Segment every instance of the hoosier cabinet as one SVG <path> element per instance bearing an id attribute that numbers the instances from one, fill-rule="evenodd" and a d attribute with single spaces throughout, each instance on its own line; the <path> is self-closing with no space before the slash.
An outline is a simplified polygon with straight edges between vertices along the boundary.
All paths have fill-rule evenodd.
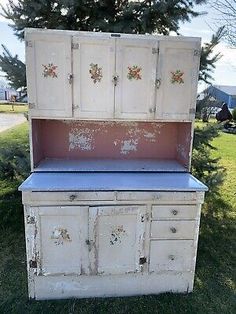
<path id="1" fill-rule="evenodd" d="M 31 174 L 20 186 L 24 206 L 29 298 L 44 299 L 80 297 L 98 297 L 155 294 L 163 292 L 192 292 L 193 286 L 201 208 L 207 188 L 190 174 L 193 129 L 200 51 L 200 40 L 196 38 L 81 32 L 68 31 L 27 29 L 25 35 L 30 134 Z"/>

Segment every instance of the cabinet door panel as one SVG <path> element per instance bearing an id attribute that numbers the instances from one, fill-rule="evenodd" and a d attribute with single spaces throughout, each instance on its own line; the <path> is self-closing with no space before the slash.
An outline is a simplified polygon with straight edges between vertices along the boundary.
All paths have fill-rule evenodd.
<path id="1" fill-rule="evenodd" d="M 182 42 L 160 41 L 159 48 L 159 57 L 157 77 L 160 81 L 160 86 L 157 90 L 156 104 L 157 110 L 156 117 L 161 119 L 180 120 L 184 119 L 188 120 L 194 118 L 194 113 L 196 101 L 197 88 L 199 61 L 200 42 Z"/>
<path id="2" fill-rule="evenodd" d="M 120 274 L 141 271 L 140 261 L 139 259 L 144 256 L 144 244 L 145 222 L 145 214 L 146 210 L 145 206 L 110 206 L 106 207 L 97 207 L 89 209 L 89 238 L 94 244 L 93 250 L 90 253 L 91 268 L 94 273 L 105 274 Z"/>
<path id="3" fill-rule="evenodd" d="M 40 116 L 41 117 L 72 117 L 72 88 L 68 78 L 71 73 L 71 36 L 39 34 L 27 34 L 26 58 L 28 90 L 28 94 L 30 113 L 32 117 Z"/>
<path id="4" fill-rule="evenodd" d="M 114 114 L 114 85 L 112 81 L 115 65 L 115 41 L 111 38 L 95 38 L 83 36 L 73 37 L 73 45 L 75 49 L 73 49 L 73 70 L 74 80 L 73 91 L 74 115 L 79 118 L 112 118 Z"/>
<path id="5" fill-rule="evenodd" d="M 88 214 L 88 208 L 84 207 L 67 206 L 63 207 L 56 206 L 58 207 L 38 207 L 38 224 L 39 228 L 38 239 L 38 250 L 40 265 L 40 273 L 43 275 L 68 274 L 74 273 L 75 274 L 82 274 L 82 269 L 86 273 L 88 261 L 88 256 L 86 242 L 88 230 L 87 226 Z"/>
<path id="6" fill-rule="evenodd" d="M 155 104 L 155 82 L 157 58 L 157 41 L 144 39 L 135 40 L 129 39 L 117 39 L 116 50 L 116 73 L 118 76 L 118 81 L 115 90 L 115 101 L 116 115 L 118 118 L 133 119 L 150 119 L 154 118 Z"/>

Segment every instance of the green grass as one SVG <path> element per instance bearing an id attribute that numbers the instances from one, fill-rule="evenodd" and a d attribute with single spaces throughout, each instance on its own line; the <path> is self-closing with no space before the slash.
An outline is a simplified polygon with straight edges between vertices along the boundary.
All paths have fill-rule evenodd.
<path id="1" fill-rule="evenodd" d="M 6 103 L 7 104 L 3 103 L 5 104 L 0 104 L 0 113 L 24 113 L 28 112 L 28 105 L 24 104 L 20 104 L 16 103 L 14 105 Z"/>
<path id="2" fill-rule="evenodd" d="M 178 294 L 166 294 L 151 296 L 118 298 L 45 301 L 29 301 L 27 297 L 27 290 L 26 269 L 23 224 L 20 218 L 20 226 L 15 232 L 5 226 L 0 233 L 0 313 L 109 313 L 162 313 L 166 314 L 171 313 L 236 313 L 236 286 L 235 282 L 236 268 L 235 226 L 236 200 L 236 135 L 222 133 L 220 137 L 214 140 L 214 145 L 219 149 L 212 154 L 216 157 L 221 157 L 221 163 L 227 170 L 227 175 L 219 196 L 209 196 L 202 213 L 194 292 L 188 295 Z M 0 134 L 0 145 L 10 145 L 10 141 L 27 141 L 27 128 L 25 124 L 12 130 Z M 1 181 L 0 190 L 0 197 L 7 195 L 15 187 Z M 13 203 L 16 212 L 21 211 L 20 201 L 13 196 L 9 204 Z"/>

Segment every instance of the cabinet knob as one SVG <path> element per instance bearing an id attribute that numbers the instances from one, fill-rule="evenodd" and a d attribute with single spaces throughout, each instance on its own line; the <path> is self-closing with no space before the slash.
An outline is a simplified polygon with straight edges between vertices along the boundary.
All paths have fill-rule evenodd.
<path id="1" fill-rule="evenodd" d="M 173 208 L 172 213 L 173 215 L 177 215 L 178 213 L 178 211 L 174 209 Z"/>
<path id="2" fill-rule="evenodd" d="M 156 79 L 155 84 L 156 88 L 159 89 L 161 84 L 161 79 Z"/>
<path id="3" fill-rule="evenodd" d="M 113 75 L 113 79 L 112 80 L 115 86 L 117 86 L 119 78 L 119 76 L 117 75 Z"/>
<path id="4" fill-rule="evenodd" d="M 72 85 L 73 75 L 72 74 L 68 74 L 67 78 L 70 85 L 71 83 Z"/>
<path id="5" fill-rule="evenodd" d="M 74 201 L 77 197 L 77 195 L 73 194 L 69 196 L 70 201 Z"/>
<path id="6" fill-rule="evenodd" d="M 175 258 L 175 256 L 173 255 L 169 255 L 169 258 L 172 262 Z"/>
<path id="7" fill-rule="evenodd" d="M 171 227 L 170 229 L 172 233 L 176 233 L 177 231 L 178 230 L 174 227 Z"/>

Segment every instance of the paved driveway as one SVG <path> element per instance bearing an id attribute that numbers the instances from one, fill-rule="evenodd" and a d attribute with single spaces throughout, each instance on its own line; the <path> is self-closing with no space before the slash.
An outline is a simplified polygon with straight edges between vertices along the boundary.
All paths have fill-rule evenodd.
<path id="1" fill-rule="evenodd" d="M 16 114 L 12 113 L 10 114 L 4 113 L 0 113 L 0 132 L 1 132 L 8 129 L 20 124 L 26 121 L 26 119 L 23 114 Z"/>

